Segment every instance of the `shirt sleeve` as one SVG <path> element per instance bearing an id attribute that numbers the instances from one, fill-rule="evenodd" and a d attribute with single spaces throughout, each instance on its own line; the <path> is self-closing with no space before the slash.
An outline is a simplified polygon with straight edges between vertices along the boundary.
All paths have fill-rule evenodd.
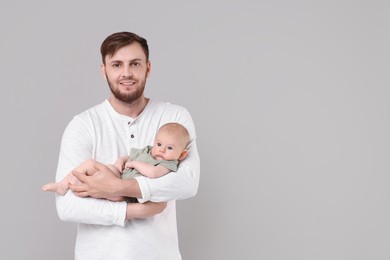
<path id="1" fill-rule="evenodd" d="M 82 198 L 75 196 L 70 189 L 64 196 L 56 195 L 56 205 L 59 218 L 64 221 L 74 222 L 87 224 L 114 225 L 124 226 L 127 206 L 126 202 L 113 202 L 106 200 L 91 198 Z M 62 137 L 59 159 L 56 176 L 56 181 L 63 179 L 70 171 L 86 160 L 93 158 L 93 132 L 86 122 L 76 116 L 68 125 Z"/>
<path id="2" fill-rule="evenodd" d="M 171 172 L 159 178 L 149 178 L 142 176 L 136 177 L 142 194 L 142 198 L 137 200 L 142 203 L 148 201 L 158 202 L 184 199 L 192 197 L 196 195 L 198 189 L 200 173 L 200 160 L 197 148 L 195 128 L 192 118 L 187 110 L 183 109 L 175 118 L 164 121 L 164 123 L 168 123 L 168 121 L 175 122 L 182 124 L 186 127 L 189 132 L 191 141 L 187 148 L 188 150 L 188 154 L 185 159 L 181 161 L 176 172 Z"/>

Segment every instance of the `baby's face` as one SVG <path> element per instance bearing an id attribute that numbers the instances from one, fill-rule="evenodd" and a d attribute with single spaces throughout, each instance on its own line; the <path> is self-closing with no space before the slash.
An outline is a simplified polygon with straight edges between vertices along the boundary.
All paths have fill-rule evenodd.
<path id="1" fill-rule="evenodd" d="M 162 132 L 157 135 L 153 145 L 152 154 L 153 157 L 158 160 L 175 160 L 179 159 L 180 156 L 185 148 L 185 147 L 180 140 L 181 139 L 163 132 Z"/>

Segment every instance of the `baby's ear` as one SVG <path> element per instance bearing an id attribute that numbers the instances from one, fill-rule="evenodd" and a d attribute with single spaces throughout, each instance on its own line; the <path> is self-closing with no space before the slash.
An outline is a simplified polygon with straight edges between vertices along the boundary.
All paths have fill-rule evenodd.
<path id="1" fill-rule="evenodd" d="M 184 159 L 187 155 L 188 154 L 188 150 L 184 149 L 186 150 L 183 150 L 183 151 L 180 155 L 178 159 L 179 161 Z"/>

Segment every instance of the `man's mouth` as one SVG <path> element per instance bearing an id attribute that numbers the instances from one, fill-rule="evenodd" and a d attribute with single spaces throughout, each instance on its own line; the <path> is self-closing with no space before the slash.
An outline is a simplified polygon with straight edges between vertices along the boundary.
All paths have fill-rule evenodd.
<path id="1" fill-rule="evenodd" d="M 135 81 L 133 80 L 123 80 L 118 83 L 124 86 L 131 86 L 135 84 Z"/>

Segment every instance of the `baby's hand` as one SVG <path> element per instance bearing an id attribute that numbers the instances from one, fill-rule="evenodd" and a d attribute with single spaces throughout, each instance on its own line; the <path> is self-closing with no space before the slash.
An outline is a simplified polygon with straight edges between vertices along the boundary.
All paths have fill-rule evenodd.
<path id="1" fill-rule="evenodd" d="M 127 161 L 125 165 L 125 169 L 127 169 L 134 168 L 133 163 L 132 161 Z"/>
<path id="2" fill-rule="evenodd" d="M 122 172 L 125 166 L 125 164 L 127 160 L 128 157 L 127 156 L 123 156 L 119 158 L 118 159 L 114 164 L 114 167 L 118 169 L 119 172 Z"/>
<path id="3" fill-rule="evenodd" d="M 114 167 L 117 168 L 119 172 L 122 172 L 124 168 L 124 164 L 120 162 L 116 161 L 118 162 L 115 162 Z"/>

